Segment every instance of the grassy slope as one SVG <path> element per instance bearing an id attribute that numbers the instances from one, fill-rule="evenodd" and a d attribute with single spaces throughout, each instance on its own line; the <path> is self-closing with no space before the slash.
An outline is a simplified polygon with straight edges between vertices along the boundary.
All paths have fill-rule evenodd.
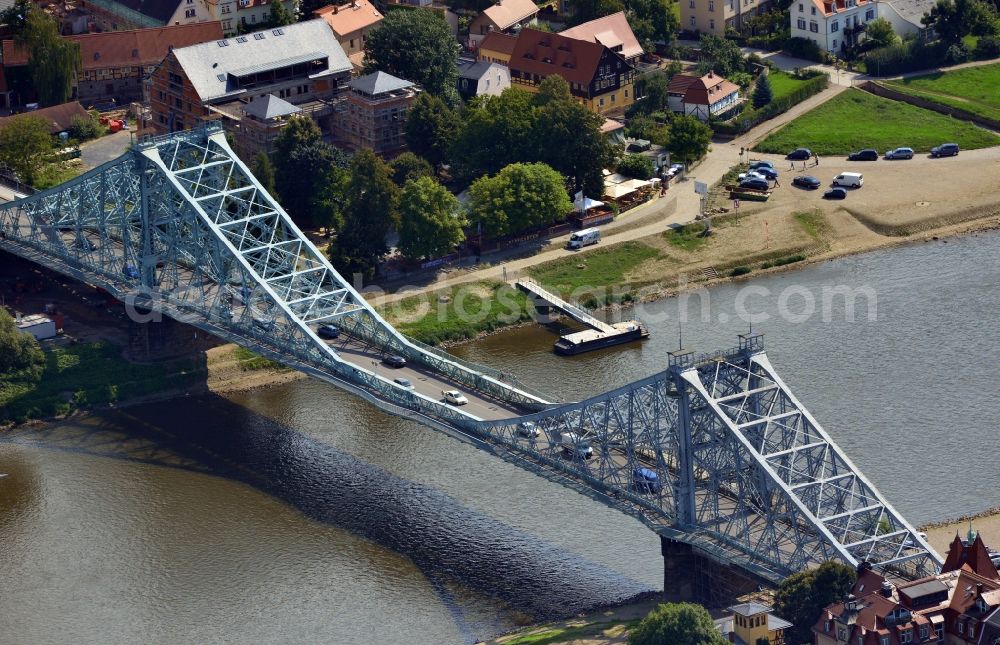
<path id="1" fill-rule="evenodd" d="M 790 94 L 802 85 L 806 83 L 806 80 L 797 79 L 793 75 L 780 71 L 773 71 L 768 74 L 772 89 L 773 99 L 780 99 Z"/>
<path id="2" fill-rule="evenodd" d="M 589 306 L 601 305 L 606 299 L 603 293 L 607 288 L 626 285 L 625 275 L 646 261 L 658 257 L 661 251 L 639 242 L 626 242 L 616 245 L 612 245 L 579 257 L 571 257 L 547 262 L 531 268 L 529 272 L 537 281 L 565 297 L 584 302 Z M 595 302 L 588 302 L 589 298 L 580 297 L 593 288 Z"/>
<path id="3" fill-rule="evenodd" d="M 964 150 L 1000 145 L 1000 137 L 968 123 L 903 103 L 879 97 L 851 88 L 794 120 L 766 138 L 754 150 L 767 153 L 785 153 L 799 146 L 808 147 L 816 153 L 823 155 L 847 154 L 861 148 L 874 147 L 881 152 L 899 146 L 909 146 L 918 152 L 927 152 L 932 147 L 944 142 L 957 142 Z"/>
<path id="4" fill-rule="evenodd" d="M 988 118 L 1000 120 L 1000 63 L 886 82 L 886 84 L 902 92 L 939 103 L 947 106 L 959 108 Z"/>
<path id="5" fill-rule="evenodd" d="M 68 412 L 72 407 L 89 404 L 98 404 L 183 387 L 204 378 L 205 368 L 189 360 L 180 360 L 167 363 L 137 364 L 130 363 L 121 357 L 121 349 L 106 342 L 71 345 L 47 351 L 45 372 L 38 383 L 30 383 L 0 379 L 0 420 L 35 418 Z"/>

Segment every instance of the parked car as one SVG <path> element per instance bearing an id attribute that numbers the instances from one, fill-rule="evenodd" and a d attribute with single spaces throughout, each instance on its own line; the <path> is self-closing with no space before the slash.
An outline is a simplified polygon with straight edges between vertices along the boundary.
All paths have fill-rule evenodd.
<path id="1" fill-rule="evenodd" d="M 886 153 L 885 158 L 889 160 L 906 159 L 912 159 L 914 155 L 913 149 L 908 147 L 901 147 L 891 150 Z"/>
<path id="2" fill-rule="evenodd" d="M 754 170 L 762 167 L 775 168 L 772 162 L 765 160 L 758 160 L 751 163 L 750 162 L 749 169 Z"/>
<path id="3" fill-rule="evenodd" d="M 340 335 L 340 330 L 337 326 L 333 325 L 324 325 L 318 328 L 317 332 L 320 337 L 324 339 L 337 339 Z"/>
<path id="4" fill-rule="evenodd" d="M 767 177 L 756 170 L 745 173 L 741 173 L 737 176 L 740 182 L 751 179 L 755 179 L 759 180 L 768 181 Z"/>
<path id="5" fill-rule="evenodd" d="M 847 159 L 849 161 L 876 161 L 880 158 L 876 149 L 863 149 L 849 155 Z"/>
<path id="6" fill-rule="evenodd" d="M 667 178 L 672 178 L 683 172 L 684 168 L 683 164 L 672 164 L 668 169 L 665 174 Z"/>
<path id="7" fill-rule="evenodd" d="M 768 180 L 773 180 L 777 179 L 779 175 L 778 171 L 771 167 L 762 166 L 752 171 L 762 176 Z"/>
<path id="8" fill-rule="evenodd" d="M 525 437 L 536 438 L 540 436 L 540 431 L 535 423 L 530 421 L 525 421 L 518 424 L 517 429 L 517 434 Z"/>
<path id="9" fill-rule="evenodd" d="M 803 175 L 793 177 L 792 183 L 793 185 L 809 189 L 818 189 L 821 185 L 821 181 L 817 178 L 813 176 Z"/>
<path id="10" fill-rule="evenodd" d="M 770 186 L 767 180 L 755 178 L 747 178 L 739 182 L 739 187 L 742 188 L 765 191 L 769 190 Z"/>
<path id="11" fill-rule="evenodd" d="M 836 187 L 859 188 L 863 187 L 863 176 L 861 173 L 849 172 L 843 172 L 835 177 L 832 182 L 832 186 Z"/>
<path id="12" fill-rule="evenodd" d="M 804 148 L 797 148 L 789 153 L 786 157 L 786 159 L 793 160 L 807 160 L 813 157 L 811 150 Z"/>
<path id="13" fill-rule="evenodd" d="M 409 379 L 403 377 L 399 377 L 394 379 L 394 383 L 404 389 L 413 391 L 414 387 L 412 383 Z"/>
<path id="14" fill-rule="evenodd" d="M 955 143 L 946 143 L 931 149 L 930 156 L 932 157 L 955 156 L 959 154 L 959 146 Z"/>
<path id="15" fill-rule="evenodd" d="M 401 356 L 397 355 L 390 355 L 383 358 L 383 363 L 388 366 L 394 368 L 401 368 L 406 366 L 407 362 L 405 358 Z"/>
<path id="16" fill-rule="evenodd" d="M 457 406 L 460 406 L 468 404 L 468 399 L 460 392 L 456 390 L 449 390 L 441 392 L 446 403 Z"/>
<path id="17" fill-rule="evenodd" d="M 633 469 L 633 485 L 637 492 L 655 494 L 660 493 L 662 489 L 662 485 L 656 472 L 648 468 L 641 467 Z"/>
<path id="18" fill-rule="evenodd" d="M 838 187 L 836 188 L 832 188 L 826 191 L 823 195 L 823 199 L 845 199 L 847 195 L 847 191 L 843 188 Z"/>

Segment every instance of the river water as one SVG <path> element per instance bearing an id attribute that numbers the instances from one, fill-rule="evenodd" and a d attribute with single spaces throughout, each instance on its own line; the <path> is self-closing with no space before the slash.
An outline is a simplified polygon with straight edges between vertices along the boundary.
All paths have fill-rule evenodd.
<path id="1" fill-rule="evenodd" d="M 41 429 L 20 429 L 0 438 L 0 535 L 0 643 L 207 642 L 468 643 L 544 616 L 563 614 L 663 586 L 658 539 L 637 521 L 444 435 L 389 416 L 324 384 L 303 381 L 228 397 L 195 397 L 101 413 Z M 456 354 L 516 373 L 526 382 L 567 400 L 582 398 L 662 369 L 681 332 L 684 346 L 702 351 L 731 346 L 749 326 L 739 313 L 767 314 L 757 322 L 774 365 L 812 413 L 899 510 L 916 524 L 995 507 L 1000 479 L 998 336 L 994 317 L 1000 305 L 1000 234 L 992 233 L 856 256 L 710 290 L 705 297 L 660 300 L 619 316 L 638 315 L 652 329 L 651 341 L 567 359 L 552 355 L 553 331 L 537 326 L 512 330 L 454 350 Z M 847 288 L 855 292 L 854 322 L 848 320 L 844 296 L 830 296 L 824 316 L 824 288 Z"/>

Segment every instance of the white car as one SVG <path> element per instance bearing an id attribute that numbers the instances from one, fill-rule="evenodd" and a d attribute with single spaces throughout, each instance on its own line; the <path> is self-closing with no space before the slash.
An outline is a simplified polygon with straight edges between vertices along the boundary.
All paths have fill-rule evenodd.
<path id="1" fill-rule="evenodd" d="M 743 181 L 746 179 L 759 179 L 764 181 L 768 181 L 767 177 L 760 173 L 752 171 L 748 171 L 750 172 L 738 174 L 738 180 Z"/>
<path id="2" fill-rule="evenodd" d="M 528 421 L 520 422 L 517 428 L 517 433 L 522 436 L 530 438 L 538 438 L 540 435 L 540 430 L 534 422 Z"/>
<path id="3" fill-rule="evenodd" d="M 460 392 L 456 390 L 449 390 L 447 391 L 442 391 L 442 394 L 446 403 L 459 406 L 468 404 L 468 399 Z"/>

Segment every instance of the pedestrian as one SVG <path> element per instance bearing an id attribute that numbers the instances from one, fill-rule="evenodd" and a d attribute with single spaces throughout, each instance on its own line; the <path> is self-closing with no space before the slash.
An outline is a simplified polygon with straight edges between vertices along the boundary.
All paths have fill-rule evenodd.
<path id="1" fill-rule="evenodd" d="M 818 166 L 819 164 L 818 156 L 815 152 L 814 154 L 814 158 L 815 166 Z"/>
<path id="2" fill-rule="evenodd" d="M 773 179 L 775 188 L 780 187 L 780 183 L 779 183 L 777 175 L 775 175 Z"/>
<path id="3" fill-rule="evenodd" d="M 795 169 L 794 164 L 794 160 L 790 161 L 790 166 L 789 170 L 790 172 L 794 172 Z"/>

